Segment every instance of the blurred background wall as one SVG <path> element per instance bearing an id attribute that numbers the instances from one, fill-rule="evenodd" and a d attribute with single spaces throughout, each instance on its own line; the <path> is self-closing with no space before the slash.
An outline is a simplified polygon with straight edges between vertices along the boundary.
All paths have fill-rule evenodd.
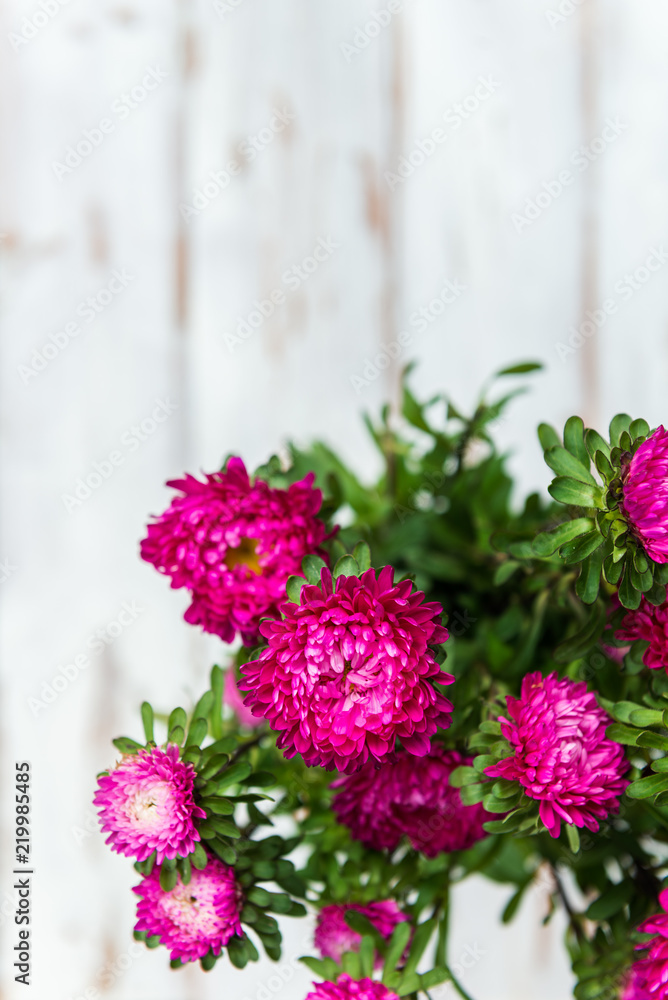
<path id="1" fill-rule="evenodd" d="M 196 696 L 221 648 L 181 622 L 186 599 L 138 559 L 137 546 L 147 515 L 166 506 L 165 478 L 215 468 L 227 451 L 242 453 L 252 467 L 290 438 L 325 437 L 365 475 L 376 463 L 359 414 L 397 396 L 399 368 L 417 358 L 413 384 L 420 396 L 445 389 L 465 407 L 489 372 L 514 361 L 538 358 L 548 366 L 497 430 L 525 491 L 548 483 L 534 432 L 539 419 L 560 423 L 573 411 L 601 423 L 620 409 L 662 422 L 668 382 L 668 141 L 666 132 L 668 8 L 656 0 L 214 0 L 4 0 L 0 4 L 0 221 L 3 465 L 1 770 L 3 823 L 0 897 L 3 997 L 24 996 L 12 978 L 10 778 L 16 758 L 32 760 L 34 776 L 34 997 L 44 1000 L 105 997 L 132 1000 L 301 1000 L 311 976 L 294 962 L 308 948 L 303 922 L 289 922 L 282 980 L 267 962 L 235 974 L 223 963 L 212 973 L 168 971 L 165 954 L 132 949 L 132 867 L 105 849 L 90 807 L 96 772 L 109 764 L 111 736 L 137 730 L 136 706 L 145 696 L 164 707 Z M 473 883 L 456 896 L 451 961 L 461 963 L 464 984 L 478 1000 L 565 1000 L 571 988 L 558 919 L 544 929 L 545 890 L 530 892 L 513 926 L 497 925 L 510 890 Z M 47 704 L 53 681 L 83 653 L 90 662 Z M 79 482 L 97 471 L 99 485 L 87 491 Z"/>

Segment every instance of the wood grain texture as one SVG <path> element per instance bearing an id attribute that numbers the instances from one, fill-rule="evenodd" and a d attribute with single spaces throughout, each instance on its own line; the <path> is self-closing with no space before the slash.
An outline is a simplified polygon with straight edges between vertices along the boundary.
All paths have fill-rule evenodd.
<path id="1" fill-rule="evenodd" d="M 40 9 L 32 0 L 6 0 L 0 7 L 0 322 L 2 326 L 3 538 L 0 556 L 15 566 L 2 594 L 2 795 L 6 805 L 14 758 L 34 762 L 35 997 L 77 998 L 93 987 L 112 1000 L 206 1000 L 224 994 L 236 1000 L 301 1000 L 311 976 L 294 961 L 309 948 L 302 923 L 287 921 L 283 986 L 269 962 L 237 972 L 171 974 L 161 953 L 129 954 L 133 907 L 131 866 L 108 852 L 94 826 L 90 804 L 96 772 L 110 762 L 110 737 L 137 731 L 136 705 L 146 696 L 159 705 L 194 699 L 221 647 L 183 625 L 184 598 L 138 560 L 137 545 L 147 515 L 166 505 L 165 480 L 185 470 L 212 469 L 226 452 L 242 453 L 252 467 L 289 439 L 325 437 L 364 472 L 377 462 L 358 415 L 396 397 L 399 369 L 416 357 L 415 385 L 421 394 L 447 389 L 461 406 L 470 405 L 483 378 L 510 361 L 537 358 L 549 366 L 497 430 L 524 491 L 547 483 L 533 427 L 542 418 L 560 425 L 572 411 L 603 422 L 619 409 L 664 421 L 668 370 L 666 266 L 624 284 L 666 238 L 668 158 L 664 113 L 668 89 L 665 4 L 587 0 L 556 25 L 547 20 L 559 0 L 406 0 L 400 13 L 376 32 L 367 0 L 100 0 L 73 0 L 16 50 L 9 37 Z M 558 922 L 543 929 L 544 894 L 532 893 L 510 929 L 496 926 L 508 891 L 478 882 L 456 896 L 451 960 L 464 962 L 466 988 L 483 1000 L 566 1000 L 570 981 Z M 37 715 L 29 705 L 76 655 L 88 652 L 91 665 Z M 84 502 L 67 510 L 62 498 L 115 451 L 123 460 Z M 107 118 L 114 128 L 60 180 L 52 166 Z M 139 607 L 134 622 L 95 655 L 88 640 L 115 620 L 124 601 Z M 567 168 L 574 179 L 526 226 L 512 221 Z M 600 136 L 608 118 L 625 126 L 583 172 L 573 163 L 579 148 Z M 617 308 L 581 347 L 559 350 L 609 298 Z M 465 289 L 422 328 L 411 318 L 438 297 L 447 281 Z M 3 805 L 1 896 L 9 882 L 10 825 Z M 249 321 L 274 291 L 285 297 L 255 328 Z M 2 997 L 23 996 L 3 962 Z M 321 240 L 331 249 L 309 274 L 307 260 Z M 146 434 L 159 400 L 172 413 Z M 102 310 L 88 323 L 85 300 L 92 295 Z M 132 97 L 152 69 L 156 89 Z M 80 330 L 56 351 L 59 337 L 71 322 Z M 106 302 L 115 270 L 126 284 Z M 402 330 L 413 333 L 412 343 L 395 348 Z M 484 953 L 469 968 L 466 948 Z M 4 918 L 3 955 L 12 940 Z M 429 146 L 437 127 L 446 138 Z"/>

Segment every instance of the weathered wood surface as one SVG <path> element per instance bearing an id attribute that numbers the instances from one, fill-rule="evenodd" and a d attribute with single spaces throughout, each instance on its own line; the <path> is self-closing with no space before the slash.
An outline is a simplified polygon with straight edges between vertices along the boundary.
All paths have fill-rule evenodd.
<path id="1" fill-rule="evenodd" d="M 498 430 L 526 489 L 546 484 L 533 429 L 540 418 L 559 423 L 573 410 L 601 422 L 620 409 L 665 420 L 667 287 L 664 265 L 625 281 L 651 255 L 663 263 L 667 179 L 665 4 L 564 0 L 562 20 L 547 19 L 559 2 L 410 0 L 376 32 L 370 12 L 388 9 L 356 0 L 254 0 L 154 2 L 72 0 L 45 21 L 34 0 L 5 0 L 0 9 L 0 255 L 2 262 L 3 557 L 13 568 L 3 584 L 2 766 L 3 785 L 2 894 L 11 886 L 9 804 L 14 759 L 31 759 L 34 772 L 34 997 L 102 996 L 135 1000 L 300 999 L 310 978 L 293 960 L 307 949 L 301 922 L 288 925 L 283 986 L 267 962 L 234 976 L 223 965 L 206 977 L 196 969 L 173 975 L 158 952 L 127 958 L 133 912 L 131 866 L 108 852 L 97 832 L 85 837 L 95 772 L 108 763 L 110 736 L 136 728 L 136 705 L 145 696 L 164 706 L 197 693 L 219 648 L 181 623 L 185 600 L 136 557 L 145 516 L 166 503 L 165 479 L 184 470 L 210 469 L 230 450 L 256 464 L 288 438 L 327 437 L 364 471 L 375 461 L 358 415 L 396 392 L 398 368 L 413 356 L 421 361 L 413 379 L 421 393 L 446 388 L 465 406 L 485 376 L 513 359 L 542 358 L 549 367 Z M 534 892 L 510 929 L 496 926 L 508 890 L 477 883 L 456 897 L 452 961 L 480 949 L 463 978 L 473 995 L 489 1000 L 566 1000 L 570 979 L 560 943 L 561 925 L 539 928 L 545 900 Z M 29 705 L 76 655 L 89 652 L 91 664 L 37 715 Z M 122 460 L 85 501 L 67 510 L 63 497 L 115 451 Z M 88 637 L 116 620 L 123 602 L 136 602 L 136 619 L 97 655 Z M 462 291 L 420 330 L 410 315 L 428 306 L 447 281 Z M 9 968 L 13 928 L 3 919 L 3 997 L 24 996 Z M 238 326 L 273 292 L 286 298 L 256 329 Z M 94 148 L 67 172 L 53 167 L 92 130 Z M 569 337 L 599 309 L 602 329 L 568 352 Z M 305 260 L 321 240 L 329 247 L 315 269 Z M 162 399 L 164 422 L 145 425 Z M 594 142 L 590 161 L 577 151 Z"/>

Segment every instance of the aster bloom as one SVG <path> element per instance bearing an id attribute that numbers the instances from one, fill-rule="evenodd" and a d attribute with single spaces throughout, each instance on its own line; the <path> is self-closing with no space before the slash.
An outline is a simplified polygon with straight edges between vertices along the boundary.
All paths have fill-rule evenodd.
<path id="1" fill-rule="evenodd" d="M 613 721 L 598 704 L 595 695 L 587 692 L 585 683 L 559 678 L 556 672 L 544 677 L 536 671 L 523 679 L 520 698 L 506 697 L 510 719 L 500 718 L 502 732 L 514 751 L 513 755 L 485 769 L 485 775 L 518 781 L 528 796 L 540 801 L 539 815 L 552 837 L 559 837 L 562 818 L 567 823 L 594 831 L 599 830 L 599 821 L 618 808 L 618 798 L 629 783 L 623 777 L 629 767 L 622 746 L 606 737 L 606 729 Z"/>
<path id="2" fill-rule="evenodd" d="M 179 760 L 179 747 L 169 743 L 164 749 L 139 750 L 136 754 L 124 755 L 117 767 L 98 779 L 98 789 L 94 797 L 94 803 L 99 809 L 102 832 L 109 833 L 106 843 L 118 853 L 144 861 L 156 850 L 158 865 L 166 858 L 171 859 L 191 853 L 200 839 L 193 820 L 205 817 L 205 810 L 195 805 L 193 794 L 195 771 L 192 765 Z"/>
<path id="3" fill-rule="evenodd" d="M 668 563 L 668 432 L 661 425 L 640 446 L 632 457 L 623 477 L 623 511 L 634 533 L 651 559 L 657 563 Z"/>
<path id="4" fill-rule="evenodd" d="M 430 858 L 442 852 L 451 852 L 467 849 L 486 835 L 482 823 L 495 818 L 479 804 L 463 806 L 459 790 L 450 786 L 449 777 L 454 768 L 471 763 L 471 759 L 434 743 L 427 756 L 416 759 L 405 753 L 399 752 L 395 763 L 387 763 L 378 768 L 369 763 L 356 773 L 334 782 L 332 787 L 339 789 L 333 800 L 333 808 L 340 823 L 348 826 L 354 838 L 377 850 L 395 849 L 405 834 L 413 846 Z"/>
<path id="5" fill-rule="evenodd" d="M 439 726 L 448 727 L 453 705 L 432 684 L 451 684 L 455 678 L 442 671 L 428 645 L 444 642 L 449 634 L 440 624 L 441 604 L 424 602 L 423 592 L 413 592 L 410 580 L 394 584 L 392 567 L 386 566 L 378 574 L 371 568 L 361 576 L 339 576 L 334 589 L 331 572 L 323 568 L 320 586 L 305 585 L 301 592 L 301 604 L 283 603 L 284 620 L 263 622 L 260 630 L 270 643 L 258 659 L 241 666 L 246 706 L 265 717 L 273 730 L 281 732 L 276 745 L 290 758 L 300 752 L 306 764 L 349 772 L 357 769 L 370 759 L 381 762 L 392 758 L 397 737 L 407 752 L 420 757 L 429 751 L 430 740 Z"/>
<path id="6" fill-rule="evenodd" d="M 408 919 L 392 899 L 364 904 L 334 904 L 323 907 L 318 916 L 314 940 L 316 947 L 323 958 L 329 957 L 339 964 L 343 953 L 359 950 L 361 935 L 354 931 L 345 921 L 345 914 L 349 909 L 365 915 L 383 937 L 389 941 L 397 924 Z"/>
<path id="7" fill-rule="evenodd" d="M 632 642 L 639 640 L 649 641 L 649 645 L 643 654 L 643 663 L 650 669 L 665 668 L 668 672 L 668 600 L 659 606 L 654 606 L 643 597 L 637 610 L 628 612 L 622 620 L 621 627 L 615 634 L 616 639 Z"/>
<path id="8" fill-rule="evenodd" d="M 667 1000 L 668 996 L 668 888 L 659 894 L 659 904 L 664 912 L 652 916 L 639 925 L 638 929 L 641 933 L 657 935 L 648 942 L 636 946 L 638 950 L 648 951 L 646 957 L 634 963 L 631 970 L 631 977 L 622 1000 Z"/>
<path id="9" fill-rule="evenodd" d="M 206 475 L 203 483 L 190 475 L 166 484 L 180 491 L 167 510 L 149 525 L 147 536 L 141 543 L 141 557 L 171 578 L 171 587 L 191 590 L 192 602 L 185 614 L 185 620 L 231 643 L 238 632 L 246 646 L 257 640 L 260 617 L 278 614 L 278 603 L 284 599 L 287 577 L 300 572 L 303 556 L 317 552 L 326 534 L 325 524 L 316 516 L 323 500 L 321 492 L 313 487 L 314 477 L 312 473 L 286 490 L 272 488 L 261 479 L 251 483 L 242 459 L 231 457 L 224 471 Z"/>
<path id="10" fill-rule="evenodd" d="M 137 907 L 137 921 L 134 931 L 146 933 L 148 937 L 157 936 L 170 953 L 171 960 L 179 959 L 185 962 L 197 961 L 211 950 L 217 957 L 232 937 L 243 935 L 240 921 L 241 895 L 236 883 L 233 870 L 218 860 L 210 857 L 205 868 L 201 870 L 193 869 L 190 882 L 185 886 L 180 877 L 171 892 L 161 889 L 159 868 L 155 867 L 133 890 L 140 898 Z"/>
<path id="11" fill-rule="evenodd" d="M 335 983 L 325 982 L 314 984 L 315 989 L 306 996 L 305 1000 L 354 1000 L 394 1000 L 399 1000 L 398 995 L 381 983 L 367 978 L 359 980 L 353 980 L 348 974 L 342 974 Z"/>
<path id="12" fill-rule="evenodd" d="M 234 712 L 240 724 L 248 728 L 255 728 L 262 725 L 263 721 L 262 717 L 254 715 L 244 704 L 243 699 L 237 685 L 237 681 L 234 672 L 230 669 L 225 673 L 224 690 L 224 701 Z"/>

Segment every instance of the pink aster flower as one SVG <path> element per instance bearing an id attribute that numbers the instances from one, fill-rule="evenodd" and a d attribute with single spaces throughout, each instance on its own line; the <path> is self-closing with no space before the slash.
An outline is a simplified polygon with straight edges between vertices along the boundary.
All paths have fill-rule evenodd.
<path id="1" fill-rule="evenodd" d="M 378 768 L 369 763 L 356 773 L 334 782 L 332 787 L 339 789 L 334 798 L 333 807 L 339 821 L 350 829 L 354 838 L 377 850 L 394 850 L 404 835 L 408 837 L 413 847 L 429 857 L 434 857 L 441 852 L 452 852 L 467 849 L 486 835 L 482 823 L 497 817 L 486 812 L 481 804 L 463 806 L 459 790 L 449 785 L 449 776 L 454 769 L 472 761 L 456 751 L 447 751 L 435 742 L 426 756 L 417 760 L 405 753 L 398 753 L 396 762 L 384 764 Z"/>
<path id="2" fill-rule="evenodd" d="M 668 432 L 660 425 L 635 452 L 624 475 L 622 508 L 633 531 L 652 560 L 657 563 L 668 563 Z"/>
<path id="3" fill-rule="evenodd" d="M 276 745 L 290 758 L 300 752 L 306 764 L 349 772 L 357 769 L 369 759 L 380 761 L 392 759 L 397 737 L 408 752 L 418 756 L 426 754 L 438 726 L 448 727 L 452 705 L 432 683 L 451 684 L 455 678 L 442 671 L 428 645 L 444 642 L 449 634 L 439 623 L 442 609 L 438 603 L 424 603 L 424 593 L 412 591 L 411 581 L 393 584 L 393 569 L 387 566 L 377 574 L 372 568 L 359 577 L 339 577 L 334 588 L 330 571 L 323 569 L 320 586 L 303 586 L 300 604 L 283 603 L 284 620 L 263 622 L 260 630 L 270 643 L 258 659 L 241 666 L 247 707 L 266 718 L 272 729 L 281 732 Z"/>
<path id="4" fill-rule="evenodd" d="M 524 676 L 520 699 L 507 696 L 509 719 L 499 718 L 504 737 L 509 741 L 515 754 L 484 770 L 488 776 L 518 781 L 528 796 L 540 801 L 539 815 L 552 836 L 558 838 L 562 819 L 567 823 L 594 831 L 599 830 L 599 821 L 618 808 L 618 799 L 628 784 L 624 777 L 629 765 L 624 756 L 623 747 L 606 737 L 606 729 L 613 721 L 598 704 L 595 695 L 587 692 L 585 683 L 558 678 L 556 671 L 546 677 L 537 672 Z"/>
<path id="5" fill-rule="evenodd" d="M 634 963 L 631 970 L 631 977 L 622 1000 L 668 1000 L 668 888 L 660 893 L 659 902 L 663 912 L 650 917 L 639 925 L 638 929 L 641 933 L 657 935 L 648 942 L 637 945 L 637 949 L 647 951 L 646 957 Z"/>
<path id="6" fill-rule="evenodd" d="M 192 602 L 185 614 L 185 620 L 231 643 L 238 632 L 246 645 L 253 645 L 257 638 L 260 617 L 278 614 L 278 603 L 284 599 L 288 576 L 300 573 L 303 556 L 317 552 L 326 534 L 325 524 L 316 516 L 323 500 L 321 492 L 313 487 L 314 477 L 312 473 L 286 490 L 274 489 L 259 478 L 252 484 L 241 458 L 231 457 L 225 471 L 206 475 L 204 484 L 190 475 L 166 484 L 181 491 L 165 512 L 149 524 L 147 537 L 141 541 L 141 557 L 171 577 L 172 588 L 186 587 L 192 594 Z"/>
<path id="7" fill-rule="evenodd" d="M 235 713 L 240 724 L 248 728 L 256 728 L 263 724 L 263 718 L 254 714 L 244 705 L 243 699 L 239 691 L 235 675 L 233 670 L 229 669 L 225 674 L 224 689 L 224 700 Z"/>
<path id="8" fill-rule="evenodd" d="M 366 916 L 383 937 L 389 941 L 397 924 L 408 919 L 393 899 L 365 904 L 334 904 L 323 907 L 318 916 L 314 940 L 316 947 L 323 958 L 329 957 L 339 964 L 344 952 L 358 951 L 361 941 L 361 935 L 354 931 L 345 921 L 345 913 L 351 909 Z M 382 965 L 382 959 L 378 958 L 378 963 Z"/>
<path id="9" fill-rule="evenodd" d="M 100 777 L 93 804 L 99 807 L 101 830 L 110 834 L 106 841 L 115 852 L 144 861 L 156 850 L 158 865 L 165 858 L 171 859 L 191 853 L 200 837 L 193 820 L 206 816 L 204 810 L 195 805 L 193 795 L 195 771 L 192 765 L 179 760 L 179 747 L 171 743 L 163 749 L 140 750 L 135 754 L 124 755 L 117 767 L 108 774 Z"/>
<path id="10" fill-rule="evenodd" d="M 166 892 L 160 887 L 160 870 L 157 866 L 133 890 L 138 896 L 136 931 L 146 933 L 148 937 L 157 936 L 162 944 L 169 949 L 171 960 L 180 959 L 184 962 L 196 961 L 211 950 L 216 957 L 233 936 L 243 936 L 240 920 L 241 894 L 235 880 L 234 871 L 217 859 L 209 858 L 208 864 L 201 871 L 193 868 L 190 882 L 185 886 L 179 877 L 173 890 Z"/>
<path id="11" fill-rule="evenodd" d="M 632 642 L 639 640 L 649 641 L 649 645 L 643 654 L 643 663 L 650 669 L 664 668 L 668 673 L 668 600 L 659 606 L 654 606 L 643 597 L 637 610 L 628 612 L 622 620 L 622 627 L 615 634 L 616 639 Z"/>
<path id="12" fill-rule="evenodd" d="M 367 978 L 359 980 L 353 980 L 348 974 L 341 974 L 335 983 L 329 982 L 314 984 L 315 989 L 306 996 L 305 1000 L 399 1000 L 399 996 L 381 983 Z"/>

